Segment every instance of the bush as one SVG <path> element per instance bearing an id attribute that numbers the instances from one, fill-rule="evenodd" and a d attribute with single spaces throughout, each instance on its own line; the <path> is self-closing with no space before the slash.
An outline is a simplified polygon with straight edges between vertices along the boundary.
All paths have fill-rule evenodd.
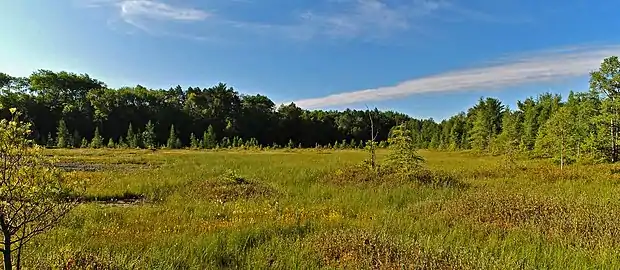
<path id="1" fill-rule="evenodd" d="M 369 166 L 365 164 L 357 164 L 343 167 L 329 173 L 326 177 L 327 182 L 338 184 L 362 184 L 366 183 L 381 184 L 405 184 L 410 183 L 440 187 L 464 187 L 466 186 L 459 178 L 456 174 L 441 171 L 437 171 L 426 169 L 419 169 L 405 174 L 400 170 L 392 166 L 380 166 L 374 170 Z"/>

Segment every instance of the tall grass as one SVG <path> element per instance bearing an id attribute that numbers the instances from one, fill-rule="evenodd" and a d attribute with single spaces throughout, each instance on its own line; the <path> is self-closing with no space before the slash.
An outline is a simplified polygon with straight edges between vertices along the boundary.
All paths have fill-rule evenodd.
<path id="1" fill-rule="evenodd" d="M 620 268 L 620 202 L 616 199 L 620 191 L 616 165 L 572 165 L 562 170 L 545 161 L 519 161 L 519 166 L 507 166 L 500 157 L 479 157 L 471 154 L 421 151 L 430 170 L 447 172 L 467 184 L 466 188 L 426 185 L 404 181 L 388 184 L 362 184 L 344 181 L 327 181 L 337 170 L 362 161 L 366 154 L 360 151 L 319 152 L 308 150 L 255 152 L 249 151 L 220 151 L 60 150 L 48 152 L 77 169 L 82 164 L 99 164 L 98 170 L 76 172 L 88 182 L 87 196 L 98 199 L 82 204 L 54 230 L 35 239 L 26 252 L 26 265 L 38 269 L 58 268 L 137 269 L 215 269 L 219 268 L 278 269 L 316 268 L 389 269 L 397 268 L 434 269 L 559 269 Z M 127 194 L 140 195 L 141 201 L 121 202 Z M 106 203 L 100 201 L 120 197 L 120 202 Z M 386 154 L 379 151 L 379 160 Z"/>

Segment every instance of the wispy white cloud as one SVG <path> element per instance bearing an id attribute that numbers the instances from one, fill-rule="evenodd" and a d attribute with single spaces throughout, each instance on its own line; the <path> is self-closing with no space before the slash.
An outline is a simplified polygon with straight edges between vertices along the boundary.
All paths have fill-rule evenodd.
<path id="1" fill-rule="evenodd" d="M 506 18 L 459 6 L 452 0 L 319 0 L 311 7 L 301 11 L 283 10 L 280 17 L 264 21 L 248 21 L 243 18 L 235 18 L 231 15 L 237 6 L 231 6 L 216 13 L 190 6 L 188 1 L 184 7 L 179 1 L 163 0 L 73 0 L 86 2 L 89 7 L 112 7 L 121 21 L 149 33 L 158 35 L 163 33 L 197 37 L 201 39 L 210 38 L 219 35 L 231 36 L 231 33 L 267 35 L 306 40 L 317 39 L 373 39 L 397 36 L 398 33 L 424 32 L 435 22 L 440 21 L 444 22 L 470 20 L 498 23 Z M 185 29 L 169 30 L 174 22 L 189 22 L 197 24 L 192 30 Z M 247 0 L 225 0 L 232 1 L 239 5 L 263 5 L 257 1 Z M 211 1 L 208 5 L 215 7 L 218 1 Z M 257 10 L 264 8 L 256 6 Z"/>
<path id="2" fill-rule="evenodd" d="M 188 24 L 194 24 L 201 27 L 206 21 L 211 20 L 214 14 L 204 10 L 179 4 L 172 5 L 164 0 L 74 0 L 80 5 L 92 8 L 107 8 L 113 11 L 114 15 L 108 21 L 108 25 L 112 26 L 119 22 L 123 25 L 129 25 L 133 28 L 138 29 L 154 36 L 171 36 L 196 40 L 215 40 L 215 38 L 210 38 L 194 33 L 176 30 L 173 28 L 181 23 L 185 26 Z M 130 28 L 129 33 L 133 32 Z"/>
<path id="3" fill-rule="evenodd" d="M 198 9 L 173 6 L 160 2 L 149 0 L 123 0 L 118 3 L 121 16 L 125 18 L 134 18 L 138 17 L 145 18 L 163 20 L 190 21 L 201 21 L 207 18 L 210 14 L 204 11 Z"/>
<path id="4" fill-rule="evenodd" d="M 620 45 L 613 46 L 583 47 L 575 47 L 538 53 L 528 57 L 515 58 L 491 65 L 450 72 L 422 78 L 418 78 L 403 82 L 396 85 L 336 94 L 318 98 L 306 99 L 294 101 L 299 106 L 305 108 L 322 108 L 332 106 L 353 104 L 365 102 L 394 99 L 421 93 L 461 91 L 483 89 L 496 89 L 532 83 L 555 81 L 561 79 L 587 75 L 591 71 L 597 68 L 605 57 L 620 54 Z"/>
<path id="5" fill-rule="evenodd" d="M 422 1 L 416 0 L 398 4 L 390 4 L 384 0 L 332 0 L 336 6 L 333 11 L 307 11 L 300 16 L 299 25 L 292 25 L 297 28 L 306 28 L 311 34 L 328 36 L 333 37 L 352 37 L 369 36 L 374 37 L 385 36 L 397 31 L 403 31 L 411 29 L 415 24 L 416 20 L 420 20 L 435 11 L 444 7 L 443 2 L 437 1 Z"/>

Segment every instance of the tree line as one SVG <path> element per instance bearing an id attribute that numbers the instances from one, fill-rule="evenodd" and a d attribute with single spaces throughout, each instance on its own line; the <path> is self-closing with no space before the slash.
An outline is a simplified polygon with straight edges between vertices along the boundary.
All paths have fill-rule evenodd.
<path id="1" fill-rule="evenodd" d="M 0 113 L 5 118 L 11 116 L 7 108 L 17 108 L 33 125 L 33 139 L 40 144 L 58 147 L 76 147 L 207 148 L 249 146 L 292 147 L 362 147 L 373 138 L 385 145 L 392 128 L 403 123 L 410 129 L 415 147 L 452 150 L 470 149 L 500 153 L 516 152 L 545 157 L 558 157 L 568 161 L 587 159 L 616 161 L 618 157 L 618 96 L 620 92 L 620 62 L 616 56 L 605 58 L 599 69 L 591 73 L 589 92 L 570 92 L 566 100 L 557 94 L 545 93 L 518 102 L 517 108 L 510 108 L 494 97 L 481 98 L 475 106 L 440 122 L 430 119 L 415 119 L 399 112 L 372 110 L 304 110 L 292 104 L 277 106 L 266 96 L 240 94 L 231 87 L 223 83 L 207 88 L 178 86 L 168 89 L 149 89 L 143 86 L 110 88 L 103 82 L 84 74 L 39 70 L 26 77 L 14 77 L 0 72 L 0 101 L 4 108 Z"/>

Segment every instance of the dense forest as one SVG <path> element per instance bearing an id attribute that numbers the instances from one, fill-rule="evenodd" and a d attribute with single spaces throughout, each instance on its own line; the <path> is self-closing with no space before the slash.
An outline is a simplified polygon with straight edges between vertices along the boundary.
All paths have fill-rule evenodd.
<path id="1" fill-rule="evenodd" d="M 429 119 L 414 119 L 404 114 L 391 111 L 365 110 L 330 111 L 301 109 L 293 103 L 277 107 L 268 97 L 261 95 L 243 95 L 223 83 L 208 88 L 192 87 L 185 89 L 179 86 L 168 89 L 149 89 L 140 85 L 115 89 L 110 88 L 104 83 L 85 74 L 39 70 L 26 77 L 14 77 L 0 72 L 0 101 L 3 107 L 2 116 L 9 117 L 8 108 L 18 108 L 33 125 L 33 139 L 38 143 L 53 147 L 132 147 L 205 148 L 247 146 L 292 147 L 334 147 L 338 148 L 361 147 L 372 138 L 371 125 L 377 133 L 375 138 L 384 145 L 392 127 L 403 122 L 411 129 L 417 147 L 450 150 L 471 149 L 496 153 L 526 153 L 533 156 L 562 158 L 567 160 L 616 161 L 618 157 L 617 145 L 618 127 L 618 97 L 620 93 L 620 62 L 616 56 L 604 59 L 599 70 L 591 72 L 590 90 L 586 92 L 571 92 L 565 101 L 557 94 L 545 93 L 518 102 L 517 108 L 510 108 L 495 98 L 481 98 L 475 106 L 440 122 Z"/>

